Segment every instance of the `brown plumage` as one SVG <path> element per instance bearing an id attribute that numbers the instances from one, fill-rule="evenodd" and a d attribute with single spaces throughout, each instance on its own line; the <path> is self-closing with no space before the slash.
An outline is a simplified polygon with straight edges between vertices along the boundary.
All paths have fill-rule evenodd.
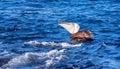
<path id="1" fill-rule="evenodd" d="M 88 30 L 84 30 L 86 31 L 80 31 L 76 33 L 72 34 L 71 33 L 71 38 L 76 41 L 84 41 L 92 39 L 92 33 Z"/>

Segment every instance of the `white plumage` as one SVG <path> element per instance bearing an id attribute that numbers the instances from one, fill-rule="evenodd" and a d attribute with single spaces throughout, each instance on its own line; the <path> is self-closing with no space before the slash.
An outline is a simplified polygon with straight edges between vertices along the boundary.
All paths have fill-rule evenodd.
<path id="1" fill-rule="evenodd" d="M 78 32 L 80 27 L 77 23 L 71 23 L 65 22 L 61 22 L 59 25 L 66 29 L 69 33 L 73 34 Z"/>

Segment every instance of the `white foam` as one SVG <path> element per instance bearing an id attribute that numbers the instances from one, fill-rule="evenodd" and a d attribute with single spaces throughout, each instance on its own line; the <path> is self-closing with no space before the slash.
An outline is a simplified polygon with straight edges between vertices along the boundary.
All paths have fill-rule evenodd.
<path id="1" fill-rule="evenodd" d="M 81 46 L 82 44 L 83 43 L 75 44 L 65 43 L 61 43 L 59 44 L 63 47 L 72 47 Z"/>
<path id="2" fill-rule="evenodd" d="M 39 45 L 40 43 L 36 41 L 30 41 L 28 42 L 24 42 L 24 44 L 36 45 Z"/>
<path id="3" fill-rule="evenodd" d="M 65 49 L 61 49 L 63 50 L 52 50 L 46 53 L 45 52 L 43 53 L 35 53 L 29 52 L 22 55 L 14 58 L 9 61 L 8 64 L 4 65 L 3 67 L 9 68 L 10 69 L 14 69 L 18 67 L 29 65 L 32 65 L 30 64 L 34 65 L 38 64 L 39 68 L 45 67 L 43 68 L 48 68 L 52 66 L 54 66 L 52 67 L 56 66 L 57 63 L 59 66 L 59 62 L 60 62 L 65 59 L 66 55 L 65 54 Z"/>
<path id="4" fill-rule="evenodd" d="M 53 46 L 59 46 L 59 44 L 54 42 L 41 42 L 42 45 L 46 45 Z"/>
<path id="5" fill-rule="evenodd" d="M 28 42 L 23 43 L 26 44 L 33 45 L 37 45 L 50 46 L 57 46 L 68 47 L 72 47 L 81 46 L 83 44 L 81 43 L 77 44 L 73 44 L 66 42 L 59 43 L 51 42 L 42 42 L 34 41 L 30 41 Z"/>
<path id="6" fill-rule="evenodd" d="M 110 51 L 108 50 L 113 50 L 113 51 L 110 52 L 110 53 L 114 51 L 114 50 L 112 46 L 112 48 L 108 46 L 104 45 L 104 43 L 97 43 L 93 45 L 89 46 L 78 47 L 82 45 L 82 43 L 77 44 L 73 44 L 65 42 L 58 43 L 52 42 L 39 42 L 35 41 L 37 42 L 28 42 L 28 44 L 36 45 L 36 43 L 41 46 L 41 45 L 46 46 L 50 45 L 50 49 L 48 46 L 47 49 L 49 48 L 49 51 L 48 49 L 46 53 L 46 49 L 43 46 L 42 50 L 40 47 L 40 52 L 37 51 L 37 53 L 35 52 L 27 52 L 24 54 L 18 56 L 18 55 L 12 59 L 6 64 L 4 65 L 2 69 L 18 69 L 17 67 L 19 67 L 19 68 L 20 69 L 20 67 L 23 67 L 23 68 L 28 67 L 32 69 L 57 69 L 59 67 L 62 69 L 62 67 L 65 68 L 63 67 L 69 68 L 74 67 L 73 65 L 75 64 L 79 66 L 75 69 L 82 67 L 80 66 L 84 67 L 88 67 L 86 66 L 90 63 L 89 62 L 93 64 L 94 64 L 93 67 L 98 65 L 98 67 L 102 67 L 100 66 L 107 67 L 105 66 L 112 67 L 114 69 L 114 68 L 118 69 L 115 67 L 120 67 L 119 64 L 120 63 L 116 61 L 118 60 L 112 60 L 115 59 L 113 58 L 118 56 L 119 58 L 119 53 L 115 55 L 114 54 L 116 53 L 109 55 L 105 55 L 108 54 L 107 50 Z M 51 48 L 51 47 L 54 46 L 62 46 L 58 48 L 57 47 L 53 48 Z M 6 51 L 4 52 L 3 53 L 3 54 L 7 54 L 8 52 Z M 103 51 L 106 50 L 105 52 Z M 99 57 L 102 56 L 104 57 Z M 117 50 L 116 52 L 118 52 Z M 107 61 L 106 59 L 107 57 Z M 66 48 L 67 47 L 69 48 Z M 108 58 L 109 57 L 111 58 Z"/>
<path id="7" fill-rule="evenodd" d="M 18 55 L 12 52 L 6 51 L 6 50 L 0 53 L 1 58 L 8 57 L 8 58 Z"/>

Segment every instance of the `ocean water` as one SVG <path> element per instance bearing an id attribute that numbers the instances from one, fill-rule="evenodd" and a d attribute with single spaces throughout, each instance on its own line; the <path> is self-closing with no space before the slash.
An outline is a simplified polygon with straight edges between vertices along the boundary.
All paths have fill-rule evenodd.
<path id="1" fill-rule="evenodd" d="M 0 0 L 0 69 L 120 69 L 120 0 Z M 80 30 L 84 30 L 88 29 L 92 31 L 94 36 L 92 41 L 80 42 L 72 43 L 70 38 L 70 34 L 64 29 L 62 28 L 58 25 L 60 21 L 67 22 L 74 22 L 79 24 L 80 26 Z"/>

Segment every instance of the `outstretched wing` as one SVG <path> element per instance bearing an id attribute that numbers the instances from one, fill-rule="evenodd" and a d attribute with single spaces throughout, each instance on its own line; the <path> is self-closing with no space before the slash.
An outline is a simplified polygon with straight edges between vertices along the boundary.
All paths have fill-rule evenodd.
<path id="1" fill-rule="evenodd" d="M 73 34 L 78 32 L 80 27 L 77 23 L 73 23 L 61 22 L 59 25 L 66 29 L 69 33 Z"/>

